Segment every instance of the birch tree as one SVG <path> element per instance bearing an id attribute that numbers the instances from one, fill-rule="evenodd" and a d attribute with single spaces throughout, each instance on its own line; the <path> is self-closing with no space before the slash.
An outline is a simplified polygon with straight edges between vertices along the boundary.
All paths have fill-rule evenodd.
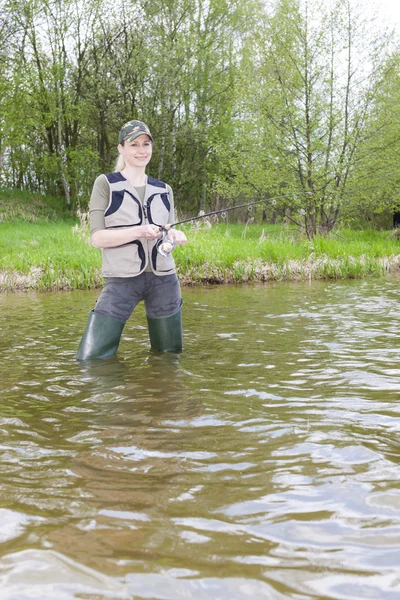
<path id="1" fill-rule="evenodd" d="M 73 0 L 32 0 L 28 1 L 12 0 L 7 7 L 9 16 L 16 25 L 17 31 L 13 56 L 12 87 L 7 115 L 8 127 L 13 133 L 9 140 L 9 158 L 8 165 L 14 185 L 63 196 L 67 207 L 71 206 L 71 195 L 79 196 L 79 182 L 73 167 L 79 143 L 79 130 L 84 120 L 83 84 L 85 75 L 88 40 L 87 20 L 95 18 L 97 2 L 93 0 L 90 5 Z M 83 150 L 80 162 L 81 171 L 85 151 Z"/>
<path id="2" fill-rule="evenodd" d="M 354 175 L 351 179 L 349 192 L 353 200 L 344 210 L 344 215 L 348 222 L 356 220 L 360 223 L 367 223 L 380 222 L 390 227 L 392 223 L 392 213 L 400 210 L 400 170 L 399 163 L 400 141 L 400 55 L 396 50 L 388 59 L 383 67 L 374 89 L 372 105 L 355 158 L 356 167 Z"/>
<path id="3" fill-rule="evenodd" d="M 256 159 L 247 172 L 247 178 L 260 194 L 269 193 L 297 192 L 289 207 L 296 213 L 296 221 L 303 224 L 306 234 L 311 238 L 317 233 L 326 233 L 332 230 L 339 218 L 343 208 L 350 200 L 349 185 L 358 167 L 356 156 L 372 105 L 373 93 L 385 55 L 387 40 L 373 25 L 353 0 L 340 0 L 335 4 L 322 7 L 311 0 L 279 0 L 272 14 L 265 18 L 255 37 L 256 57 L 255 84 L 247 83 L 251 89 L 245 109 L 250 113 L 250 130 L 254 132 L 251 153 Z M 238 143 L 239 156 L 243 153 Z"/>

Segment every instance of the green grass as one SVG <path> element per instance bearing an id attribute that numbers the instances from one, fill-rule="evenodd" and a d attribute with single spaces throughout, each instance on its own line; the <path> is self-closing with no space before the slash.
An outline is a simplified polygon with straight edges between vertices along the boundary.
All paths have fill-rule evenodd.
<path id="1" fill-rule="evenodd" d="M 54 198 L 35 193 L 24 192 L 16 189 L 11 190 L 0 190 L 0 223 L 20 220 L 31 223 L 40 221 L 49 222 L 62 219 L 67 220 L 71 218 L 71 214 L 67 211 L 60 198 Z"/>
<path id="2" fill-rule="evenodd" d="M 343 230 L 338 234 L 333 234 L 329 237 L 316 237 L 313 241 L 300 236 L 294 231 L 278 225 L 270 226 L 250 225 L 252 226 L 217 224 L 210 229 L 186 230 L 190 243 L 184 248 L 179 248 L 174 252 L 181 274 L 186 282 L 197 281 L 231 282 L 299 279 L 310 278 L 350 278 L 370 276 L 379 276 L 397 268 L 397 264 L 400 259 L 400 241 L 392 236 L 392 232 L 378 231 L 359 231 Z"/>
<path id="3" fill-rule="evenodd" d="M 320 278 L 335 279 L 380 276 L 399 269 L 400 259 L 400 240 L 389 231 L 363 231 L 343 230 L 326 238 L 318 237 L 311 241 L 303 237 L 295 230 L 277 225 L 245 225 L 219 223 L 209 229 L 199 220 L 196 226 L 188 225 L 184 228 L 188 238 L 187 246 L 178 248 L 173 252 L 181 281 L 186 284 L 205 283 L 242 282 Z M 0 224 L 0 291 L 23 289 L 41 289 L 45 290 L 91 288 L 101 286 L 103 282 L 101 275 L 101 252 L 89 245 L 87 228 L 78 225 L 79 221 L 54 208 L 52 213 L 47 204 L 30 205 L 30 219 L 16 201 L 15 215 L 10 209 Z"/>
<path id="4" fill-rule="evenodd" d="M 27 288 L 44 289 L 67 289 L 90 288 L 99 286 L 103 282 L 100 274 L 101 260 L 100 252 L 87 243 L 79 234 L 73 232 L 72 222 L 35 223 L 13 222 L 0 224 L 0 289 L 10 290 Z"/>

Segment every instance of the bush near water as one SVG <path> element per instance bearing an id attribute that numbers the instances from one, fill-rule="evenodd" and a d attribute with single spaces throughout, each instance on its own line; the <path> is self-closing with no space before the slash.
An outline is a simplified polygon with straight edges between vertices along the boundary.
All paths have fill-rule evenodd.
<path id="1" fill-rule="evenodd" d="M 396 273 L 400 267 L 400 241 L 392 230 L 356 230 L 344 229 L 326 236 L 316 236 L 310 241 L 297 227 L 280 224 L 240 224 L 221 219 L 214 223 L 201 220 L 183 226 L 189 241 L 186 246 L 175 248 L 174 255 L 182 284 L 262 282 L 324 278 L 329 279 L 358 278 Z M 0 291 L 34 290 L 70 290 L 100 287 L 103 283 L 101 272 L 101 252 L 91 245 L 86 211 L 71 214 L 62 209 L 54 199 L 26 193 L 12 192 L 0 194 Z"/>

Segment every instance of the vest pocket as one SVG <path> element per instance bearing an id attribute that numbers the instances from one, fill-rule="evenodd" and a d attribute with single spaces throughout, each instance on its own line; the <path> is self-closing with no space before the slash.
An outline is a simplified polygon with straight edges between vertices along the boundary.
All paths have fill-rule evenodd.
<path id="1" fill-rule="evenodd" d="M 103 249 L 103 263 L 102 274 L 106 277 L 117 277 L 132 276 L 141 272 L 146 267 L 146 256 L 145 251 L 141 242 L 136 240 L 131 243 L 116 247 Z"/>
<path id="2" fill-rule="evenodd" d="M 168 221 L 170 209 L 170 204 L 168 196 L 168 193 L 162 193 L 158 194 L 155 194 L 147 200 L 148 213 L 147 214 L 149 222 L 156 225 L 160 226 L 165 225 Z"/>
<path id="3" fill-rule="evenodd" d="M 165 257 L 160 254 L 157 250 L 157 242 L 152 248 L 150 253 L 150 257 L 152 268 L 159 274 L 164 273 L 162 274 L 167 274 L 175 270 L 175 263 L 171 253 Z"/>
<path id="4" fill-rule="evenodd" d="M 106 228 L 113 227 L 138 225 L 142 224 L 143 218 L 143 211 L 140 203 L 130 191 L 126 190 L 113 190 L 111 196 L 111 201 L 104 214 Z"/>

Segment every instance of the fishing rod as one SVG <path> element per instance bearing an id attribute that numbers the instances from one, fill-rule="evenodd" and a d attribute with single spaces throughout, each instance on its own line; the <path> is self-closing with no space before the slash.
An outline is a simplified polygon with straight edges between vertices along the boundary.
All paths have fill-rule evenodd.
<path id="1" fill-rule="evenodd" d="M 237 209 L 251 206 L 264 203 L 272 203 L 279 199 L 291 197 L 297 195 L 297 193 L 293 193 L 295 194 L 283 195 L 274 197 L 242 204 L 213 211 L 204 214 L 189 218 L 187 218 L 172 224 L 168 224 L 160 229 L 165 229 L 168 231 L 173 227 L 189 222 L 215 215 L 225 213 L 229 211 Z M 312 192 L 303 191 L 299 192 L 300 193 L 308 195 L 312 195 Z"/>
<path id="2" fill-rule="evenodd" d="M 312 195 L 312 192 L 306 191 L 300 191 L 300 192 L 291 194 L 278 196 L 274 197 L 233 206 L 213 211 L 193 217 L 184 219 L 174 223 L 159 227 L 163 235 L 158 244 L 158 250 L 163 256 L 167 256 L 175 248 L 175 244 L 171 241 L 165 239 L 169 230 L 175 226 L 205 218 L 211 216 L 228 212 L 236 209 L 243 208 L 265 203 L 274 203 L 276 200 L 296 196 L 300 194 Z"/>

